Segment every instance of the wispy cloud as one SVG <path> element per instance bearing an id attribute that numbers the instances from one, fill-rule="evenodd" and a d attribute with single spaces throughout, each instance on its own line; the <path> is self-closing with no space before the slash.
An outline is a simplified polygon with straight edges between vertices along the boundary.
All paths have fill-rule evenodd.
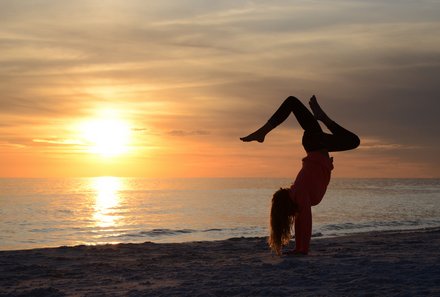
<path id="1" fill-rule="evenodd" d="M 422 149 L 423 147 L 419 145 L 407 145 L 399 143 L 391 143 L 378 140 L 374 139 L 368 139 L 363 138 L 361 146 L 360 145 L 359 149 L 364 150 L 366 150 L 387 151 L 385 150 L 392 151 Z"/>
<path id="2" fill-rule="evenodd" d="M 170 131 L 166 134 L 173 136 L 200 136 L 209 135 L 210 133 L 209 131 L 201 130 L 186 131 L 180 130 L 173 130 L 171 131 Z"/>
<path id="3" fill-rule="evenodd" d="M 54 145 L 65 145 L 69 146 L 74 145 L 82 145 L 86 144 L 82 141 L 73 139 L 66 139 L 53 138 L 49 139 L 33 139 L 32 141 L 35 143 L 56 144 Z"/>

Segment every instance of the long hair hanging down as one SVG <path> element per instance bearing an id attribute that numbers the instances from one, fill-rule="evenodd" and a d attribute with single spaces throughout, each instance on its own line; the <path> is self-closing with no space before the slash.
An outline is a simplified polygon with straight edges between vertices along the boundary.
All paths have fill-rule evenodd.
<path id="1" fill-rule="evenodd" d="M 285 188 L 281 188 L 275 192 L 272 199 L 272 203 L 270 215 L 270 235 L 268 241 L 270 248 L 278 255 L 280 255 L 282 246 L 288 244 L 291 238 L 291 232 L 294 220 L 294 212 L 296 208 L 294 203 L 290 197 L 290 190 Z"/>

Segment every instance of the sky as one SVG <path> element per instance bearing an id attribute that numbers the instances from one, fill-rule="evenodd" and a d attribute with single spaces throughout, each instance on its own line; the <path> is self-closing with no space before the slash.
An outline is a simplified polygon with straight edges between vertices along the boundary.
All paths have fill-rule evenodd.
<path id="1" fill-rule="evenodd" d="M 243 143 L 238 139 L 261 127 L 289 94 L 298 97 L 306 104 L 313 93 L 331 118 L 360 136 L 362 145 L 354 151 L 333 153 L 336 177 L 440 177 L 440 1 L 358 1 L 354 0 L 304 1 L 196 0 L 162 1 L 126 0 L 29 1 L 0 0 L 0 177 L 74 177 L 103 175 L 149 177 L 295 177 L 305 153 L 300 144 L 302 132 L 293 116 L 269 134 L 264 143 Z"/>

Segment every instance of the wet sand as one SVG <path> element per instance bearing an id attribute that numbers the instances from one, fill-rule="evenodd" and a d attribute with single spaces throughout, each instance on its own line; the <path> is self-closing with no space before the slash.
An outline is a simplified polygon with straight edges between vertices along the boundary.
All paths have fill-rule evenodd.
<path id="1" fill-rule="evenodd" d="M 236 238 L 222 241 L 167 244 L 156 244 L 152 243 L 65 247 L 16 251 L 0 251 L 0 296 L 294 296 L 440 296 L 440 228 L 401 232 L 382 232 L 366 233 L 334 238 L 316 238 L 312 240 L 311 253 L 307 256 L 278 257 L 270 253 L 264 238 Z"/>

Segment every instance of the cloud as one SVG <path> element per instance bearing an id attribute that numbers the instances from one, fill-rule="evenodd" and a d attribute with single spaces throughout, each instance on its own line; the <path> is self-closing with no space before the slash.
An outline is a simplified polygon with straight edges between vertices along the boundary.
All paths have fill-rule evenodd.
<path id="1" fill-rule="evenodd" d="M 210 133 L 209 131 L 201 130 L 186 131 L 180 130 L 173 130 L 171 131 L 170 131 L 166 134 L 173 136 L 202 136 L 209 135 Z"/>
<path id="2" fill-rule="evenodd" d="M 4 142 L 0 142 L 0 147 L 9 148 L 15 148 L 19 149 L 26 148 L 26 146 L 22 144 L 14 143 Z"/>
<path id="3" fill-rule="evenodd" d="M 392 151 L 409 150 L 422 149 L 423 147 L 419 145 L 406 145 L 398 143 L 389 143 L 382 141 L 381 140 L 364 138 L 359 149 L 364 150 L 373 151 L 371 150 L 380 151 Z"/>
<path id="4" fill-rule="evenodd" d="M 84 145 L 84 142 L 80 141 L 81 140 L 69 139 L 52 138 L 50 139 L 33 139 L 32 141 L 35 143 L 53 144 L 56 145 L 67 145 L 65 146 L 80 145 L 78 146 Z"/>

